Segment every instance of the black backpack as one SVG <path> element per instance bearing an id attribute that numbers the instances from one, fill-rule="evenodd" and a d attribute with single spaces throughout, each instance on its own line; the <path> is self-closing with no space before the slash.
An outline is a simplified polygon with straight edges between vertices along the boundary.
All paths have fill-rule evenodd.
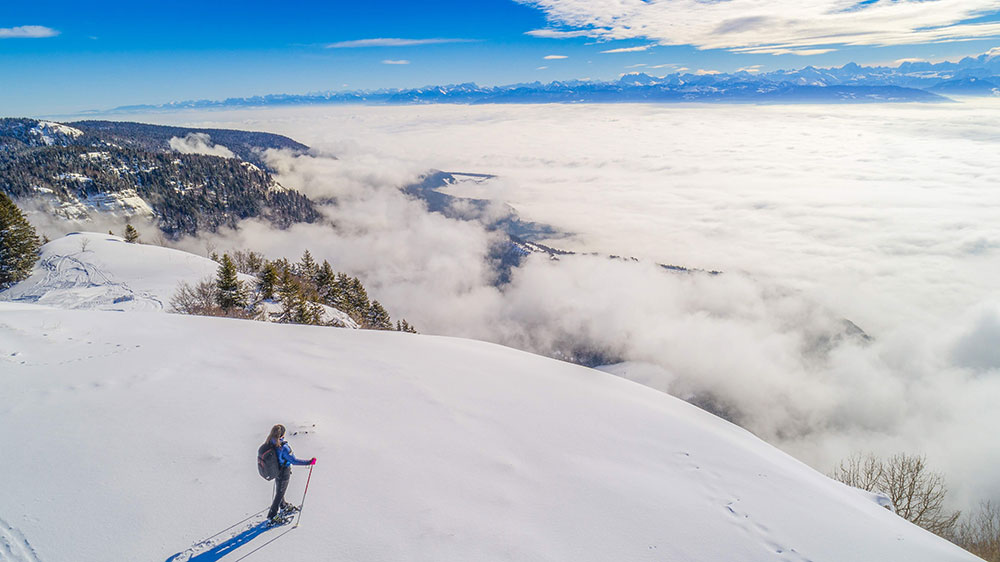
<path id="1" fill-rule="evenodd" d="M 258 448 L 257 464 L 259 473 L 265 480 L 272 480 L 278 476 L 280 469 L 277 451 L 277 447 L 269 443 L 265 443 Z"/>

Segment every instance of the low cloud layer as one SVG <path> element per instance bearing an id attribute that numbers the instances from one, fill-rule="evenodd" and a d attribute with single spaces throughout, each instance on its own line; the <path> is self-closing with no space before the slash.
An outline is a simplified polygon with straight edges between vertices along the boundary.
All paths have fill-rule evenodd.
<path id="1" fill-rule="evenodd" d="M 555 29 L 537 30 L 533 35 L 545 37 L 569 37 L 581 34 L 606 40 L 649 38 L 663 45 L 692 45 L 702 49 L 728 49 L 736 52 L 782 54 L 818 54 L 832 50 L 818 47 L 854 45 L 904 45 L 989 38 L 1000 36 L 1000 23 L 981 18 L 997 14 L 1000 8 L 991 0 L 940 0 L 933 2 L 906 0 L 890 2 L 845 2 L 841 0 L 817 0 L 806 2 L 787 0 L 762 3 L 754 0 L 732 0 L 725 2 L 707 2 L 696 0 L 623 0 L 615 2 L 602 2 L 590 0 L 516 0 L 544 12 Z"/>
<path id="2" fill-rule="evenodd" d="M 225 158 L 234 158 L 234 153 L 225 146 L 212 143 L 210 137 L 207 133 L 189 133 L 184 137 L 174 137 L 169 140 L 169 144 L 170 148 L 183 154 L 199 154 L 224 157 Z"/>
<path id="3" fill-rule="evenodd" d="M 1000 498 L 994 474 L 1000 454 L 986 433 L 1000 421 L 995 405 L 1000 396 L 1000 307 L 994 287 L 1000 271 L 1000 229 L 995 220 L 1000 204 L 993 180 L 1000 172 L 993 121 L 1000 119 L 1000 102 L 983 102 L 978 105 L 827 107 L 645 106 L 466 106 L 313 108 L 158 115 L 177 124 L 271 130 L 314 146 L 311 155 L 269 154 L 281 182 L 317 198 L 337 198 L 324 209 L 337 229 L 303 224 L 279 233 L 257 222 L 211 239 L 217 248 L 253 248 L 273 256 L 297 257 L 306 248 L 338 269 L 358 275 L 396 317 L 406 317 L 423 332 L 475 337 L 552 355 L 585 352 L 625 361 L 606 368 L 619 375 L 704 405 L 824 471 L 854 451 L 923 453 L 950 481 L 956 507 L 970 507 L 983 498 Z M 597 254 L 550 259 L 534 256 L 501 288 L 495 287 L 488 251 L 498 238 L 474 223 L 444 219 L 397 190 L 428 168 L 499 174 L 498 179 L 451 186 L 454 194 L 511 202 L 527 220 L 552 224 L 571 236 L 547 242 L 558 247 Z M 724 275 L 669 273 L 657 262 L 724 271 Z M 205 240 L 190 240 L 191 250 L 204 252 Z M 639 260 L 608 259 L 609 254 L 636 256 Z"/>

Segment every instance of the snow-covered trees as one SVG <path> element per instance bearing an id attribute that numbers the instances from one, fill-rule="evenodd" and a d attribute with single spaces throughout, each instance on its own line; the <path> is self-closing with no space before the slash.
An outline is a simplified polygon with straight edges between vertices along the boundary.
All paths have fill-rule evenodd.
<path id="1" fill-rule="evenodd" d="M 41 244 L 36 232 L 13 201 L 4 193 L 0 191 L 0 289 L 3 289 L 29 276 L 38 258 L 38 250 Z"/>
<path id="2" fill-rule="evenodd" d="M 203 281 L 193 286 L 182 284 L 171 303 L 173 311 L 182 313 L 249 318 L 254 317 L 286 323 L 343 326 L 352 322 L 365 329 L 392 330 L 416 333 L 415 328 L 404 319 L 394 324 L 387 310 L 376 300 L 369 300 L 368 292 L 359 278 L 335 271 L 327 260 L 318 266 L 309 251 L 305 251 L 299 262 L 293 263 L 284 258 L 271 261 L 252 251 L 237 251 L 219 256 L 213 252 L 212 259 L 220 264 L 216 279 Z M 338 310 L 350 317 L 349 321 L 342 318 L 331 318 L 324 305 Z M 256 276 L 256 282 L 249 285 L 239 280 L 238 273 Z"/>

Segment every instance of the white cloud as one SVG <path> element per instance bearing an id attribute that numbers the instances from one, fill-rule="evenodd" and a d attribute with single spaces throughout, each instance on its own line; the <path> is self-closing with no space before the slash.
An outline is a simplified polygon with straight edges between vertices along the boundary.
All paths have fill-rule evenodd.
<path id="1" fill-rule="evenodd" d="M 721 73 L 721 72 L 717 70 L 705 69 L 700 69 L 695 72 L 695 74 L 700 76 L 707 75 L 716 75 Z"/>
<path id="2" fill-rule="evenodd" d="M 542 57 L 546 60 L 554 60 L 567 59 L 568 57 L 564 55 L 548 55 L 544 57 Z"/>
<path id="3" fill-rule="evenodd" d="M 382 64 L 391 65 L 409 65 L 411 61 L 403 59 L 399 60 L 386 59 L 382 61 L 381 60 Z"/>
<path id="4" fill-rule="evenodd" d="M 622 48 L 618 48 L 607 50 L 601 51 L 601 53 L 608 54 L 637 52 L 646 51 L 654 45 L 645 45 L 641 46 Z"/>
<path id="5" fill-rule="evenodd" d="M 540 66 L 535 69 L 537 70 L 545 70 L 549 68 L 548 66 Z"/>
<path id="6" fill-rule="evenodd" d="M 648 66 L 644 63 L 636 63 L 638 64 L 629 65 L 624 68 L 630 69 L 633 68 L 638 68 Z"/>
<path id="7" fill-rule="evenodd" d="M 353 40 L 337 42 L 326 45 L 326 48 L 357 48 L 380 47 L 392 47 L 415 46 L 452 43 L 475 42 L 471 39 L 449 38 L 408 39 L 402 38 L 372 38 L 370 39 Z"/>
<path id="8" fill-rule="evenodd" d="M 209 135 L 205 133 L 189 133 L 184 138 L 174 137 L 169 140 L 169 145 L 171 149 L 184 154 L 199 154 L 217 156 L 228 158 L 234 157 L 233 152 L 223 145 L 212 144 Z"/>
<path id="9" fill-rule="evenodd" d="M 27 26 L 20 26 L 8 28 L 0 28 L 0 39 L 11 38 L 46 38 L 56 36 L 60 34 L 58 30 L 43 26 L 29 25 Z"/>
<path id="10" fill-rule="evenodd" d="M 761 65 L 752 65 L 747 67 L 743 67 L 737 70 L 737 72 L 757 73 L 761 71 Z"/>
<path id="11" fill-rule="evenodd" d="M 931 465 L 947 475 L 957 507 L 972 506 L 982 498 L 1000 499 L 995 473 L 1000 450 L 982 446 L 981 430 L 999 424 L 1000 372 L 994 343 L 1000 321 L 994 281 L 1000 273 L 1000 225 L 993 219 L 1000 197 L 992 181 L 1000 172 L 992 123 L 1000 116 L 1000 100 L 972 104 L 848 106 L 666 106 L 644 105 L 448 106 L 404 107 L 331 107 L 191 113 L 175 117 L 188 125 L 277 131 L 319 148 L 311 157 L 272 156 L 283 183 L 314 196 L 335 196 L 339 205 L 325 209 L 338 228 L 303 225 L 279 233 L 255 223 L 227 236 L 232 247 L 254 247 L 273 255 L 297 256 L 304 249 L 365 280 L 372 295 L 425 332 L 474 337 L 550 354 L 574 341 L 629 361 L 613 368 L 620 375 L 685 398 L 713 396 L 715 409 L 728 412 L 754 432 L 824 471 L 854 450 L 925 452 Z M 450 186 L 449 193 L 511 202 L 526 219 L 549 223 L 572 235 L 549 244 L 596 255 L 530 260 L 502 291 L 490 286 L 486 257 L 493 236 L 475 225 L 432 215 L 394 189 L 430 168 L 500 174 L 489 183 Z M 726 271 L 722 276 L 667 273 L 656 262 Z M 874 338 L 869 344 L 845 334 L 842 318 L 855 322 Z M 606 259 L 607 254 L 636 255 L 641 262 Z"/>
<path id="12" fill-rule="evenodd" d="M 555 39 L 572 38 L 585 37 L 590 35 L 590 32 L 584 31 L 569 31 L 546 29 L 542 29 L 540 30 L 534 30 L 526 32 L 525 34 L 530 36 L 542 38 L 557 38 Z"/>
<path id="13" fill-rule="evenodd" d="M 908 0 L 866 3 L 838 0 L 760 2 L 756 0 L 731 0 L 724 2 L 706 2 L 699 0 L 621 0 L 613 2 L 590 0 L 516 0 L 542 10 L 552 24 L 604 40 L 648 38 L 664 45 L 692 45 L 702 49 L 751 49 L 756 53 L 791 54 L 817 54 L 844 45 L 896 45 L 969 40 L 1000 36 L 1000 22 L 973 20 L 1000 12 L 1000 7 L 995 0 Z"/>

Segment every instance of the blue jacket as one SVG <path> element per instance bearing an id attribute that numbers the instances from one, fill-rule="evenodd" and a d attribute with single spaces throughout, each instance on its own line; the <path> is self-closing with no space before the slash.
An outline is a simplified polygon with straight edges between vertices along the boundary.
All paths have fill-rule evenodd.
<path id="1" fill-rule="evenodd" d="M 309 465 L 311 460 L 300 460 L 295 457 L 290 446 L 283 438 L 280 442 L 280 446 L 278 449 L 278 455 L 279 467 L 284 468 L 288 467 L 292 464 L 299 465 Z"/>

